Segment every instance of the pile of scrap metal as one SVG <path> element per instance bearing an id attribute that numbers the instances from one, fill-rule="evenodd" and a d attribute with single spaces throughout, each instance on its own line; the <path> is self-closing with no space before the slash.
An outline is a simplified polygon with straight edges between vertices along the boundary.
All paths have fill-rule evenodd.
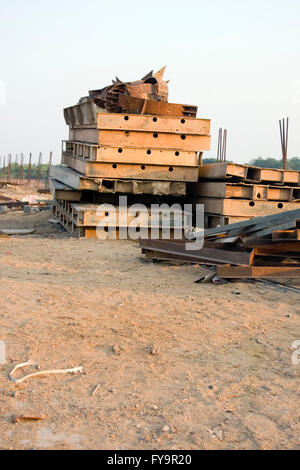
<path id="1" fill-rule="evenodd" d="M 132 82 L 122 82 L 117 76 L 115 82 L 113 79 L 113 84 L 102 89 L 90 91 L 89 95 L 98 107 L 106 109 L 109 112 L 121 112 L 119 101 L 119 95 L 125 95 L 144 100 L 149 100 L 163 102 L 168 102 L 168 81 L 164 81 L 163 77 L 166 67 L 164 67 L 153 76 L 153 70 L 140 80 Z"/>
<path id="2" fill-rule="evenodd" d="M 166 66 L 153 75 L 153 70 L 140 80 L 131 82 L 123 82 L 116 77 L 112 84 L 102 89 L 89 91 L 89 96 L 81 98 L 77 105 L 64 109 L 65 122 L 69 125 L 78 125 L 96 122 L 96 118 L 97 112 L 140 114 L 160 116 L 175 116 L 196 118 L 198 107 L 193 105 L 189 105 L 173 103 L 168 103 L 168 81 L 164 81 L 163 77 Z"/>
<path id="3" fill-rule="evenodd" d="M 147 259 L 158 260 L 167 260 L 217 266 L 217 274 L 219 279 L 243 279 L 247 278 L 258 279 L 300 279 L 300 209 L 283 213 L 270 215 L 210 229 L 204 231 L 204 248 L 197 250 L 193 249 L 193 243 L 180 240 L 141 240 L 140 245 L 143 253 Z"/>

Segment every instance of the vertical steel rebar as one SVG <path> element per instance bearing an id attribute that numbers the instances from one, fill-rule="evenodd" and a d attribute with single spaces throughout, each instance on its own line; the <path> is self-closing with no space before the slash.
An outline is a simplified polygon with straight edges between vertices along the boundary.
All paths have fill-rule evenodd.
<path id="1" fill-rule="evenodd" d="M 224 129 L 224 131 L 221 127 L 219 130 L 218 142 L 217 155 L 217 162 L 219 163 L 224 162 L 226 161 L 227 147 L 227 137 L 228 133 L 227 129 Z"/>
<path id="2" fill-rule="evenodd" d="M 288 148 L 289 128 L 289 118 L 287 118 L 279 121 L 280 133 L 281 142 L 282 158 L 282 162 L 283 170 L 287 169 L 288 152 Z"/>
<path id="3" fill-rule="evenodd" d="M 220 162 L 221 156 L 222 140 L 222 128 L 219 129 L 218 142 L 217 157 L 217 161 Z"/>
<path id="4" fill-rule="evenodd" d="M 223 141 L 222 158 L 222 162 L 225 162 L 226 161 L 227 145 L 227 131 L 225 128 L 223 135 Z"/>

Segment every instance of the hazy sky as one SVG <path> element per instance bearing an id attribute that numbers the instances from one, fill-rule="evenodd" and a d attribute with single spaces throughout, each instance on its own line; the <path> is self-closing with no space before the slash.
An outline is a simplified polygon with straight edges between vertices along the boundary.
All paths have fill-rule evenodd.
<path id="1" fill-rule="evenodd" d="M 63 117 L 63 108 L 74 104 L 91 89 L 100 88 L 110 84 L 115 75 L 125 81 L 139 79 L 149 71 L 167 65 L 166 78 L 170 80 L 170 102 L 199 105 L 198 117 L 212 118 L 212 151 L 205 156 L 215 156 L 216 152 L 218 127 L 228 128 L 228 159 L 238 162 L 245 162 L 257 156 L 280 158 L 279 119 L 288 115 L 291 119 L 289 156 L 300 156 L 300 0 L 184 0 L 153 0 L 149 2 L 138 0 L 53 0 L 48 2 L 40 0 L 0 0 L 0 33 L 1 55 L 0 90 L 0 155 L 33 152 L 36 159 L 40 150 L 47 156 L 52 149 L 57 163 L 60 159 L 61 140 L 67 138 L 67 129 Z"/>

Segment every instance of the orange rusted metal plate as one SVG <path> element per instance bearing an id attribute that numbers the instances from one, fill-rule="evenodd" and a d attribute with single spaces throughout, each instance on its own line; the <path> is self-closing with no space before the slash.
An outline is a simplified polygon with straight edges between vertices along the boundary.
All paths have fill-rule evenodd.
<path id="1" fill-rule="evenodd" d="M 170 150 L 165 150 L 141 148 L 118 147 L 88 146 L 85 144 L 72 141 L 66 141 L 66 149 L 62 152 L 77 157 L 81 157 L 90 161 L 96 161 L 109 162 L 113 163 L 118 162 L 138 164 L 144 164 L 144 163 L 156 165 L 195 166 L 199 166 L 199 154 L 195 152 L 189 152 Z"/>
<path id="2" fill-rule="evenodd" d="M 98 113 L 97 117 L 98 129 L 103 130 L 123 130 L 157 132 L 180 134 L 209 135 L 210 133 L 210 119 L 201 119 L 177 117 L 173 117 L 157 116 L 125 114 L 109 113 Z"/>
<path id="3" fill-rule="evenodd" d="M 118 95 L 118 104 L 119 108 L 128 113 L 139 114 L 147 114 L 161 116 L 185 116 L 196 117 L 198 108 L 196 107 L 198 106 L 173 103 L 162 102 L 153 100 L 146 100 L 126 95 Z"/>
<path id="4" fill-rule="evenodd" d="M 199 158 L 197 152 L 187 152 L 166 150 L 150 149 L 111 147 L 100 147 L 97 151 L 97 161 L 116 163 L 117 162 L 139 164 L 163 165 L 186 166 L 199 166 Z"/>
<path id="5" fill-rule="evenodd" d="M 194 151 L 198 152 L 208 150 L 210 150 L 211 137 L 206 135 L 202 136 L 179 134 L 171 134 L 159 132 L 148 132 L 126 131 L 115 131 L 101 130 L 99 133 L 99 144 L 106 146 L 132 147 L 164 149 L 171 149 L 183 151 Z"/>
<path id="6" fill-rule="evenodd" d="M 102 177 L 122 179 L 147 180 L 179 181 L 188 182 L 193 182 L 197 181 L 198 175 L 198 167 L 184 167 L 170 166 L 150 165 L 144 164 L 144 165 L 120 163 L 104 163 L 91 161 L 87 161 L 81 158 L 71 156 L 66 154 L 62 154 L 62 163 L 67 165 L 72 168 L 81 173 L 87 177 Z"/>

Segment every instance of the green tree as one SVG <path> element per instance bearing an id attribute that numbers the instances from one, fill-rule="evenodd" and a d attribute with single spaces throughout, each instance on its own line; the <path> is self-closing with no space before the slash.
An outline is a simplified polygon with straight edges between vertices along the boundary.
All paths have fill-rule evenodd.
<path id="1" fill-rule="evenodd" d="M 278 160 L 274 158 L 268 158 L 258 157 L 258 158 L 251 160 L 248 164 L 259 167 L 266 168 L 282 169 L 282 160 Z M 300 170 L 300 158 L 296 157 L 287 160 L 287 169 L 296 170 Z"/>
<path id="2" fill-rule="evenodd" d="M 202 162 L 204 163 L 202 164 L 208 164 L 217 163 L 217 159 L 215 158 L 203 158 Z"/>

